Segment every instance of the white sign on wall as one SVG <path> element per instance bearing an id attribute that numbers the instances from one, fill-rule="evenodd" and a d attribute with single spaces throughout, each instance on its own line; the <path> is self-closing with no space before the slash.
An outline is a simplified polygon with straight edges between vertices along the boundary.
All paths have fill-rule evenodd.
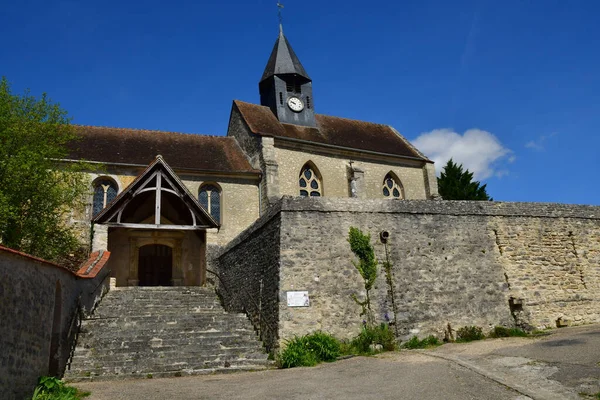
<path id="1" fill-rule="evenodd" d="M 287 305 L 290 307 L 309 307 L 310 303 L 308 293 L 308 291 L 287 291 Z"/>

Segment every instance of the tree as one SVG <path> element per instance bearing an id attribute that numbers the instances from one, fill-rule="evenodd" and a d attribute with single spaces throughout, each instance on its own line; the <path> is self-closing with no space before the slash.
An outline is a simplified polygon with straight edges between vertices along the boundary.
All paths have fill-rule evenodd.
<path id="1" fill-rule="evenodd" d="M 79 173 L 84 166 L 80 163 L 61 163 L 68 153 L 67 144 L 76 139 L 76 134 L 70 125 L 66 112 L 57 104 L 53 104 L 44 93 L 40 99 L 33 98 L 27 90 L 22 96 L 12 94 L 8 81 L 3 77 L 0 81 L 0 244 L 18 250 L 52 261 L 61 261 L 77 250 L 81 245 L 73 225 L 66 224 L 73 211 L 81 208 L 88 190 L 84 180 L 84 174 Z"/>
<path id="2" fill-rule="evenodd" d="M 438 189 L 439 193 L 444 200 L 494 200 L 486 193 L 486 184 L 482 185 L 477 181 L 473 181 L 473 174 L 468 169 L 464 171 L 461 163 L 459 166 L 450 159 L 445 166 L 438 181 Z"/>

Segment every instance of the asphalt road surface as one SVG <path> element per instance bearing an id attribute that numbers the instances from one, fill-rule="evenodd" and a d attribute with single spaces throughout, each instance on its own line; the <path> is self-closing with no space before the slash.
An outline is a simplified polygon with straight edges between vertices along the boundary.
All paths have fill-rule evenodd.
<path id="1" fill-rule="evenodd" d="M 245 373 L 160 379 L 81 383 L 74 385 L 81 389 L 91 391 L 90 400 L 117 399 L 135 400 L 174 399 L 397 399 L 491 400 L 502 399 L 524 400 L 585 399 L 600 391 L 600 325 L 590 325 L 585 327 L 567 328 L 552 331 L 548 336 L 533 338 L 512 338 L 488 340 L 466 344 L 448 344 L 432 350 L 387 353 L 374 357 L 357 357 L 315 367 Z"/>

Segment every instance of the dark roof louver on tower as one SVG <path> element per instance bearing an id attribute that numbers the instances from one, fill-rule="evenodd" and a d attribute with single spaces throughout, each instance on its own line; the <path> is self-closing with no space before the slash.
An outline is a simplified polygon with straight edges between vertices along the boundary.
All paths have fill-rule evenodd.
<path id="1" fill-rule="evenodd" d="M 310 80 L 310 78 L 296 55 L 284 34 L 282 29 L 280 26 L 280 32 L 277 40 L 276 41 L 269 59 L 261 79 L 261 82 L 274 75 L 287 74 L 295 74 Z"/>

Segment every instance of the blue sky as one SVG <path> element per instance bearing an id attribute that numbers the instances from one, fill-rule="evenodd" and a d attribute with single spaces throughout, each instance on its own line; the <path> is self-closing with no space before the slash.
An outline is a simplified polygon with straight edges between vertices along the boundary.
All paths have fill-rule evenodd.
<path id="1" fill-rule="evenodd" d="M 313 81 L 315 108 L 319 113 L 390 124 L 440 163 L 451 156 L 475 172 L 496 200 L 560 202 L 600 205 L 598 182 L 600 135 L 600 1 L 554 0 L 456 1 L 429 0 L 392 2 L 284 0 L 284 31 Z M 274 0 L 188 1 L 21 1 L 4 4 L 0 13 L 0 35 L 4 39 L 0 56 L 0 75 L 6 76 L 17 94 L 28 87 L 35 96 L 45 92 L 67 109 L 76 124 L 139 128 L 220 135 L 225 135 L 232 99 L 258 103 L 258 82 L 278 33 L 277 8 Z"/>

